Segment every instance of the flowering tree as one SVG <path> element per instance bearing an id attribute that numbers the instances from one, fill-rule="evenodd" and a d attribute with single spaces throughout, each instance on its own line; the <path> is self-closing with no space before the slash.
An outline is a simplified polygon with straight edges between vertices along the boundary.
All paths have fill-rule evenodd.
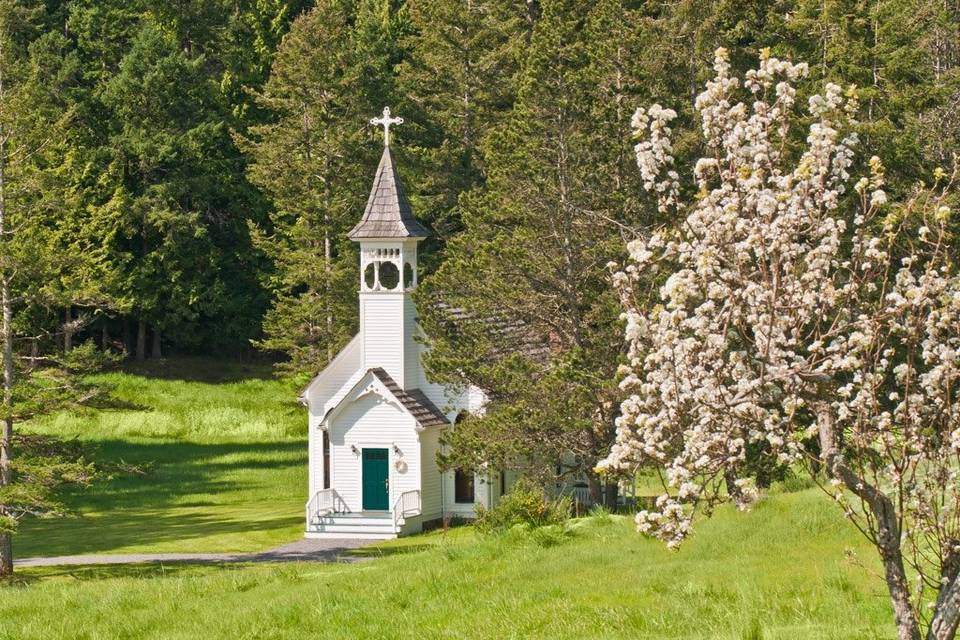
<path id="1" fill-rule="evenodd" d="M 898 207 L 886 204 L 882 163 L 873 157 L 869 174 L 848 190 L 857 137 L 851 130 L 857 93 L 832 84 L 808 100 L 811 122 L 803 149 L 791 148 L 790 130 L 796 118 L 794 81 L 808 73 L 806 66 L 762 55 L 759 67 L 741 79 L 731 76 L 725 50 L 716 53 L 716 75 L 696 101 L 708 153 L 693 169 L 699 192 L 691 205 L 683 204 L 670 142 L 673 111 L 656 106 L 636 112 L 637 159 L 647 189 L 656 195 L 661 210 L 682 212 L 679 228 L 629 243 L 630 264 L 612 275 L 623 304 L 630 359 L 620 386 L 625 393 L 615 446 L 603 466 L 614 471 L 652 462 L 664 469 L 665 491 L 653 510 L 638 513 L 636 526 L 676 547 L 689 534 L 695 514 L 730 498 L 744 509 L 757 497 L 746 450 L 760 450 L 784 464 L 806 463 L 880 555 L 901 640 L 919 639 L 923 623 L 930 639 L 954 639 L 960 619 L 960 361 L 960 278 L 952 261 L 948 230 L 953 179 L 939 172 L 937 185 Z M 907 566 L 917 575 L 916 586 L 908 579 Z"/>

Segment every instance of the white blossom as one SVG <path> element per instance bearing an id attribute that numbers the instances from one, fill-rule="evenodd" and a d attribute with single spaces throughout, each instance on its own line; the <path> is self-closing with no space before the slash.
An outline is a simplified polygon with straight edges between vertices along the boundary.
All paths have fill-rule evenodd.
<path id="1" fill-rule="evenodd" d="M 913 566 L 924 575 L 941 569 L 952 546 L 960 543 L 960 283 L 944 227 L 949 218 L 947 191 L 918 193 L 914 216 L 877 218 L 887 199 L 882 162 L 875 156 L 848 196 L 857 137 L 851 132 L 857 92 L 831 84 L 808 100 L 809 123 L 805 147 L 792 165 L 779 151 L 796 117 L 794 82 L 808 73 L 807 66 L 779 60 L 763 51 L 759 67 L 740 80 L 732 76 L 725 49 L 715 53 L 715 75 L 695 101 L 707 150 L 692 170 L 699 192 L 691 207 L 682 206 L 668 125 L 676 113 L 659 105 L 637 111 L 632 124 L 641 140 L 635 151 L 646 189 L 657 196 L 660 211 L 675 210 L 682 220 L 676 236 L 656 235 L 629 243 L 632 265 L 612 278 L 623 303 L 629 362 L 620 387 L 630 392 L 622 403 L 616 442 L 602 467 L 612 472 L 651 463 L 663 467 L 670 491 L 637 516 L 637 528 L 677 547 L 690 532 L 696 507 L 731 498 L 743 509 L 758 497 L 748 462 L 748 450 L 762 450 L 782 464 L 797 464 L 823 455 L 830 491 L 848 516 L 876 536 L 873 491 L 888 497 L 905 523 L 901 544 L 942 561 Z M 656 268 L 667 270 L 659 288 L 647 287 Z M 810 438 L 819 439 L 819 449 L 809 447 Z"/>

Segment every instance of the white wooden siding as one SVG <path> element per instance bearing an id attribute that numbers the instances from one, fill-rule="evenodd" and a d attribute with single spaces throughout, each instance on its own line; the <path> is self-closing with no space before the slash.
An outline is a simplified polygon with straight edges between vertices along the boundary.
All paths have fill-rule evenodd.
<path id="1" fill-rule="evenodd" d="M 397 380 L 401 387 L 405 389 L 417 388 L 421 376 L 422 368 L 420 357 L 420 349 L 421 345 L 416 342 L 415 336 L 417 332 L 416 321 L 416 308 L 412 298 L 409 294 L 404 294 L 403 299 L 403 335 L 404 365 L 404 382 Z"/>
<path id="2" fill-rule="evenodd" d="M 381 366 L 402 388 L 406 388 L 405 384 L 404 345 L 404 299 L 408 295 L 403 293 L 371 292 L 362 292 L 360 296 L 363 342 L 363 371 Z"/>
<path id="3" fill-rule="evenodd" d="M 439 450 L 439 439 L 443 428 L 437 427 L 431 427 L 420 433 L 422 466 L 422 476 L 421 481 L 423 520 L 428 521 L 442 517 L 442 497 L 441 476 L 437 460 L 437 454 Z"/>
<path id="4" fill-rule="evenodd" d="M 356 385 L 366 373 L 366 369 L 358 369 L 347 380 L 344 384 L 333 393 L 319 409 L 317 417 L 317 425 L 319 426 L 328 412 L 335 408 L 341 401 Z"/>
<path id="5" fill-rule="evenodd" d="M 450 388 L 427 381 L 420 356 L 425 347 L 413 336 L 421 330 L 416 326 L 415 307 L 407 293 L 368 292 L 360 294 L 361 314 L 361 331 L 304 392 L 309 406 L 309 497 L 323 487 L 323 419 L 355 388 L 371 367 L 382 367 L 405 389 L 419 388 L 453 422 L 462 410 L 480 414 L 487 399 L 478 388 Z M 441 475 L 436 460 L 442 428 L 432 427 L 418 434 L 413 418 L 392 400 L 386 400 L 375 394 L 367 394 L 345 405 L 330 418 L 330 486 L 336 489 L 352 511 L 362 510 L 361 457 L 351 451 L 351 446 L 387 449 L 389 453 L 390 507 L 402 491 L 420 489 L 424 521 L 448 515 L 474 517 L 474 505 L 459 505 L 454 502 L 454 477 L 452 471 Z M 498 475 L 493 478 L 494 485 L 478 476 L 475 480 L 475 499 L 489 506 L 499 497 Z M 397 471 L 394 443 L 400 448 L 408 470 L 402 474 Z"/>
<path id="6" fill-rule="evenodd" d="M 453 471 L 443 473 L 443 491 L 446 504 L 446 514 L 467 518 L 476 518 L 475 504 L 480 504 L 490 507 L 489 492 L 490 486 L 485 477 L 479 474 L 474 476 L 474 502 L 469 504 L 465 503 L 456 503 L 455 498 L 455 475 Z"/>
<path id="7" fill-rule="evenodd" d="M 323 487 L 323 470 L 322 433 L 320 426 L 327 411 L 337 404 L 359 379 L 361 362 L 362 340 L 359 333 L 348 344 L 308 387 L 304 395 L 308 404 L 308 498 L 312 496 Z"/>
<path id="8" fill-rule="evenodd" d="M 362 363 L 363 343 L 362 335 L 358 333 L 327 367 L 310 384 L 305 395 L 310 411 L 311 434 L 315 427 L 320 425 L 324 415 L 338 403 L 357 382 L 366 370 L 361 368 Z"/>
<path id="9" fill-rule="evenodd" d="M 419 388 L 448 418 L 453 423 L 461 411 L 466 411 L 476 414 L 482 414 L 487 399 L 485 394 L 477 387 L 471 386 L 464 388 L 449 387 L 429 381 L 422 365 L 422 354 L 426 349 L 426 345 L 414 339 L 412 343 L 415 351 L 416 377 L 411 379 L 416 381 L 412 386 Z M 416 333 L 422 336 L 422 330 L 417 325 Z"/>
<path id="10" fill-rule="evenodd" d="M 313 415 L 322 417 L 331 405 L 331 400 L 339 391 L 341 396 L 353 385 L 348 383 L 361 367 L 362 361 L 361 357 L 363 344 L 361 334 L 358 333 L 313 381 L 309 385 L 304 394 Z"/>
<path id="11" fill-rule="evenodd" d="M 318 491 L 322 488 L 323 474 L 322 433 L 317 427 L 320 419 L 311 415 L 308 420 L 308 497 L 312 497 Z"/>
<path id="12" fill-rule="evenodd" d="M 375 394 L 366 394 L 347 407 L 333 419 L 331 427 L 331 463 L 333 475 L 331 482 L 351 511 L 362 511 L 362 482 L 361 456 L 352 452 L 351 444 L 359 450 L 366 448 L 387 448 L 389 453 L 389 503 L 390 507 L 403 491 L 420 489 L 421 465 L 420 445 L 413 418 L 393 402 L 389 402 Z M 408 467 L 402 474 L 396 468 L 396 462 L 401 456 Z M 394 444 L 402 451 L 399 456 L 393 451 Z"/>

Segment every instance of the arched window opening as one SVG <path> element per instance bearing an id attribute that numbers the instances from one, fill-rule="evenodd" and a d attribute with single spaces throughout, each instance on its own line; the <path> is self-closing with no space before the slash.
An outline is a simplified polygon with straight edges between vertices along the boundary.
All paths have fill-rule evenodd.
<path id="1" fill-rule="evenodd" d="M 412 267 L 409 262 L 405 262 L 404 267 L 404 288 L 408 289 L 412 287 L 414 283 L 414 272 Z"/>
<path id="2" fill-rule="evenodd" d="M 399 281 L 399 271 L 396 265 L 391 262 L 381 262 L 379 269 L 379 280 L 382 289 L 392 290 L 398 287 Z"/>
<path id="3" fill-rule="evenodd" d="M 371 290 L 374 289 L 376 282 L 376 268 L 374 263 L 367 264 L 364 274 L 364 281 L 367 289 Z"/>

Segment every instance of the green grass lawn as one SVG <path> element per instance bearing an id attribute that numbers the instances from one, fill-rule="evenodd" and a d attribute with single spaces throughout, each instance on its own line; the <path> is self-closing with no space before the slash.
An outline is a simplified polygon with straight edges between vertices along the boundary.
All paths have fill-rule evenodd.
<path id="1" fill-rule="evenodd" d="M 306 488 L 306 415 L 296 401 L 297 389 L 269 377 L 269 367 L 252 367 L 200 359 L 180 359 L 130 372 L 105 374 L 98 378 L 113 388 L 113 401 L 106 407 L 50 416 L 23 426 L 24 430 L 79 438 L 97 445 L 100 459 L 150 465 L 147 476 L 115 478 L 69 494 L 66 501 L 79 517 L 25 522 L 15 540 L 18 557 L 97 553 L 164 552 L 234 552 L 262 550 L 298 538 L 302 532 L 302 512 Z"/>
<path id="2" fill-rule="evenodd" d="M 362 552 L 378 559 L 353 565 L 304 564 L 223 566 L 105 567 L 24 570 L 18 584 L 0 592 L 0 638 L 299 638 L 305 634 L 325 638 L 513 638 L 786 639 L 824 640 L 894 638 L 883 582 L 844 555 L 849 547 L 867 567 L 874 567 L 873 556 L 824 498 L 812 490 L 772 497 L 746 515 L 725 508 L 703 526 L 680 552 L 667 552 L 661 544 L 637 537 L 626 518 L 579 521 L 570 536 L 517 534 L 484 538 L 467 528 L 411 538 Z"/>
<path id="3" fill-rule="evenodd" d="M 628 518 L 614 517 L 576 521 L 570 534 L 544 533 L 481 537 L 468 527 L 417 536 L 358 550 L 353 554 L 368 561 L 353 564 L 163 565 L 21 569 L 15 582 L 0 588 L 0 639 L 231 638 L 484 638 L 803 639 L 816 640 L 894 638 L 890 607 L 873 552 L 817 489 L 775 492 L 745 515 L 726 508 L 698 526 L 695 536 L 677 553 L 635 534 Z M 116 406 L 48 418 L 30 425 L 34 431 L 77 436 L 98 444 L 104 458 L 154 464 L 149 476 L 113 479 L 67 497 L 81 517 L 26 523 L 15 542 L 18 556 L 108 552 L 243 551 L 264 549 L 300 537 L 306 473 L 305 420 L 292 387 L 270 379 L 264 369 L 227 366 L 204 360 L 179 360 L 158 369 L 104 375 L 115 388 Z"/>

